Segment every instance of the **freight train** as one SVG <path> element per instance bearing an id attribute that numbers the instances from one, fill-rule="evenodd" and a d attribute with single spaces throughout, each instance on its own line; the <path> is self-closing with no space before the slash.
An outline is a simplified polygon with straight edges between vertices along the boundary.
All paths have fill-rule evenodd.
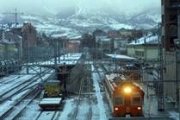
<path id="1" fill-rule="evenodd" d="M 114 117 L 125 117 L 126 115 L 135 116 L 143 116 L 143 110 L 144 96 L 144 92 L 141 86 L 133 81 L 131 80 L 127 80 L 124 76 L 119 74 L 112 73 L 110 74 L 105 75 L 104 85 L 105 87 L 105 91 L 112 113 Z"/>

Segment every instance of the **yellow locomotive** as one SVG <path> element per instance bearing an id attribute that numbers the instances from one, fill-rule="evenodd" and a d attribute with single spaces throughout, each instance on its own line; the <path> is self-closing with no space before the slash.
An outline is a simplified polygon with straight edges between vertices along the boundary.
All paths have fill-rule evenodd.
<path id="1" fill-rule="evenodd" d="M 60 85 L 60 81 L 56 80 L 52 80 L 48 81 L 48 82 L 44 84 L 44 87 L 42 93 L 42 98 L 40 102 L 39 103 L 39 107 L 40 105 L 41 109 L 45 110 L 46 109 L 57 109 L 61 106 L 63 98 L 63 88 L 61 84 Z"/>

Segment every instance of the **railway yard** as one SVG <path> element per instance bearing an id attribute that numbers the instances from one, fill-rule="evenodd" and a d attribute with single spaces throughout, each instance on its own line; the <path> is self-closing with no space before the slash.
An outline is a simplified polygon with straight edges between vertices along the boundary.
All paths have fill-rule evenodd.
<path id="1" fill-rule="evenodd" d="M 180 120 L 180 35 L 180 0 L 125 0 L 99 0 L 95 1 L 89 0 L 38 0 L 34 1 L 12 0 L 0 0 L 0 98 L 0 120 Z"/>
<path id="2" fill-rule="evenodd" d="M 22 70 L 17 73 L 19 74 L 10 74 L 0 78 L 0 119 L 3 120 L 57 120 L 107 120 L 109 119 L 114 120 L 118 119 L 147 120 L 173 120 L 170 115 L 166 114 L 162 112 L 158 112 L 157 103 L 157 97 L 155 92 L 155 88 L 151 86 L 147 88 L 148 84 L 145 82 L 139 82 L 143 87 L 145 93 L 144 98 L 143 111 L 144 115 L 139 117 L 134 117 L 127 115 L 124 117 L 113 117 L 112 113 L 107 100 L 105 93 L 104 83 L 105 74 L 112 72 L 118 66 L 114 65 L 110 66 L 101 61 L 102 62 L 91 60 L 80 60 L 80 62 L 75 64 L 83 65 L 80 67 L 74 67 L 70 72 L 78 71 L 77 75 L 73 78 L 70 73 L 66 83 L 67 90 L 72 91 L 70 92 L 66 91 L 66 95 L 61 104 L 59 108 L 54 110 L 43 110 L 39 107 L 39 103 L 41 99 L 42 85 L 44 83 L 51 79 L 55 79 L 56 74 L 55 70 L 49 67 L 36 66 L 32 68 L 28 68 L 28 71 L 33 74 L 26 74 L 27 68 L 22 66 Z M 151 75 L 144 72 L 142 76 L 151 78 Z M 73 85 L 75 88 L 71 89 Z M 71 60 L 67 60 L 68 62 Z"/>

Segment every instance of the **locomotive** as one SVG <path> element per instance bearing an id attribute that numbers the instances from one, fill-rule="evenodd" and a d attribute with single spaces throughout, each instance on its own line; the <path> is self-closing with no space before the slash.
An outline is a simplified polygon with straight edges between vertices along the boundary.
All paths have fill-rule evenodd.
<path id="1" fill-rule="evenodd" d="M 42 93 L 41 94 L 41 99 L 39 103 L 39 105 L 42 110 L 55 109 L 59 109 L 61 106 L 63 98 L 63 88 L 61 84 L 60 85 L 60 81 L 56 80 L 49 80 L 48 82 L 44 84 Z"/>
<path id="2" fill-rule="evenodd" d="M 112 113 L 114 117 L 125 117 L 126 115 L 135 116 L 143 116 L 143 110 L 144 96 L 144 92 L 141 86 L 135 82 L 131 80 L 128 80 L 122 75 L 114 73 L 109 74 L 105 75 L 104 85 L 105 87 L 105 91 L 109 105 L 111 109 Z"/>

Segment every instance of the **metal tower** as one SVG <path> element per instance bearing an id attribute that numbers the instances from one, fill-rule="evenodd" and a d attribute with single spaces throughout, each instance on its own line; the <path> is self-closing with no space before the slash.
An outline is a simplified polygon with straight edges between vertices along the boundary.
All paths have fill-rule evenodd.
<path id="1" fill-rule="evenodd" d="M 15 12 L 5 12 L 2 14 L 9 14 L 14 15 L 14 19 L 15 27 L 17 27 L 18 21 L 18 15 L 23 14 L 25 13 L 21 12 L 19 12 L 18 13 L 17 8 L 13 11 Z"/>

